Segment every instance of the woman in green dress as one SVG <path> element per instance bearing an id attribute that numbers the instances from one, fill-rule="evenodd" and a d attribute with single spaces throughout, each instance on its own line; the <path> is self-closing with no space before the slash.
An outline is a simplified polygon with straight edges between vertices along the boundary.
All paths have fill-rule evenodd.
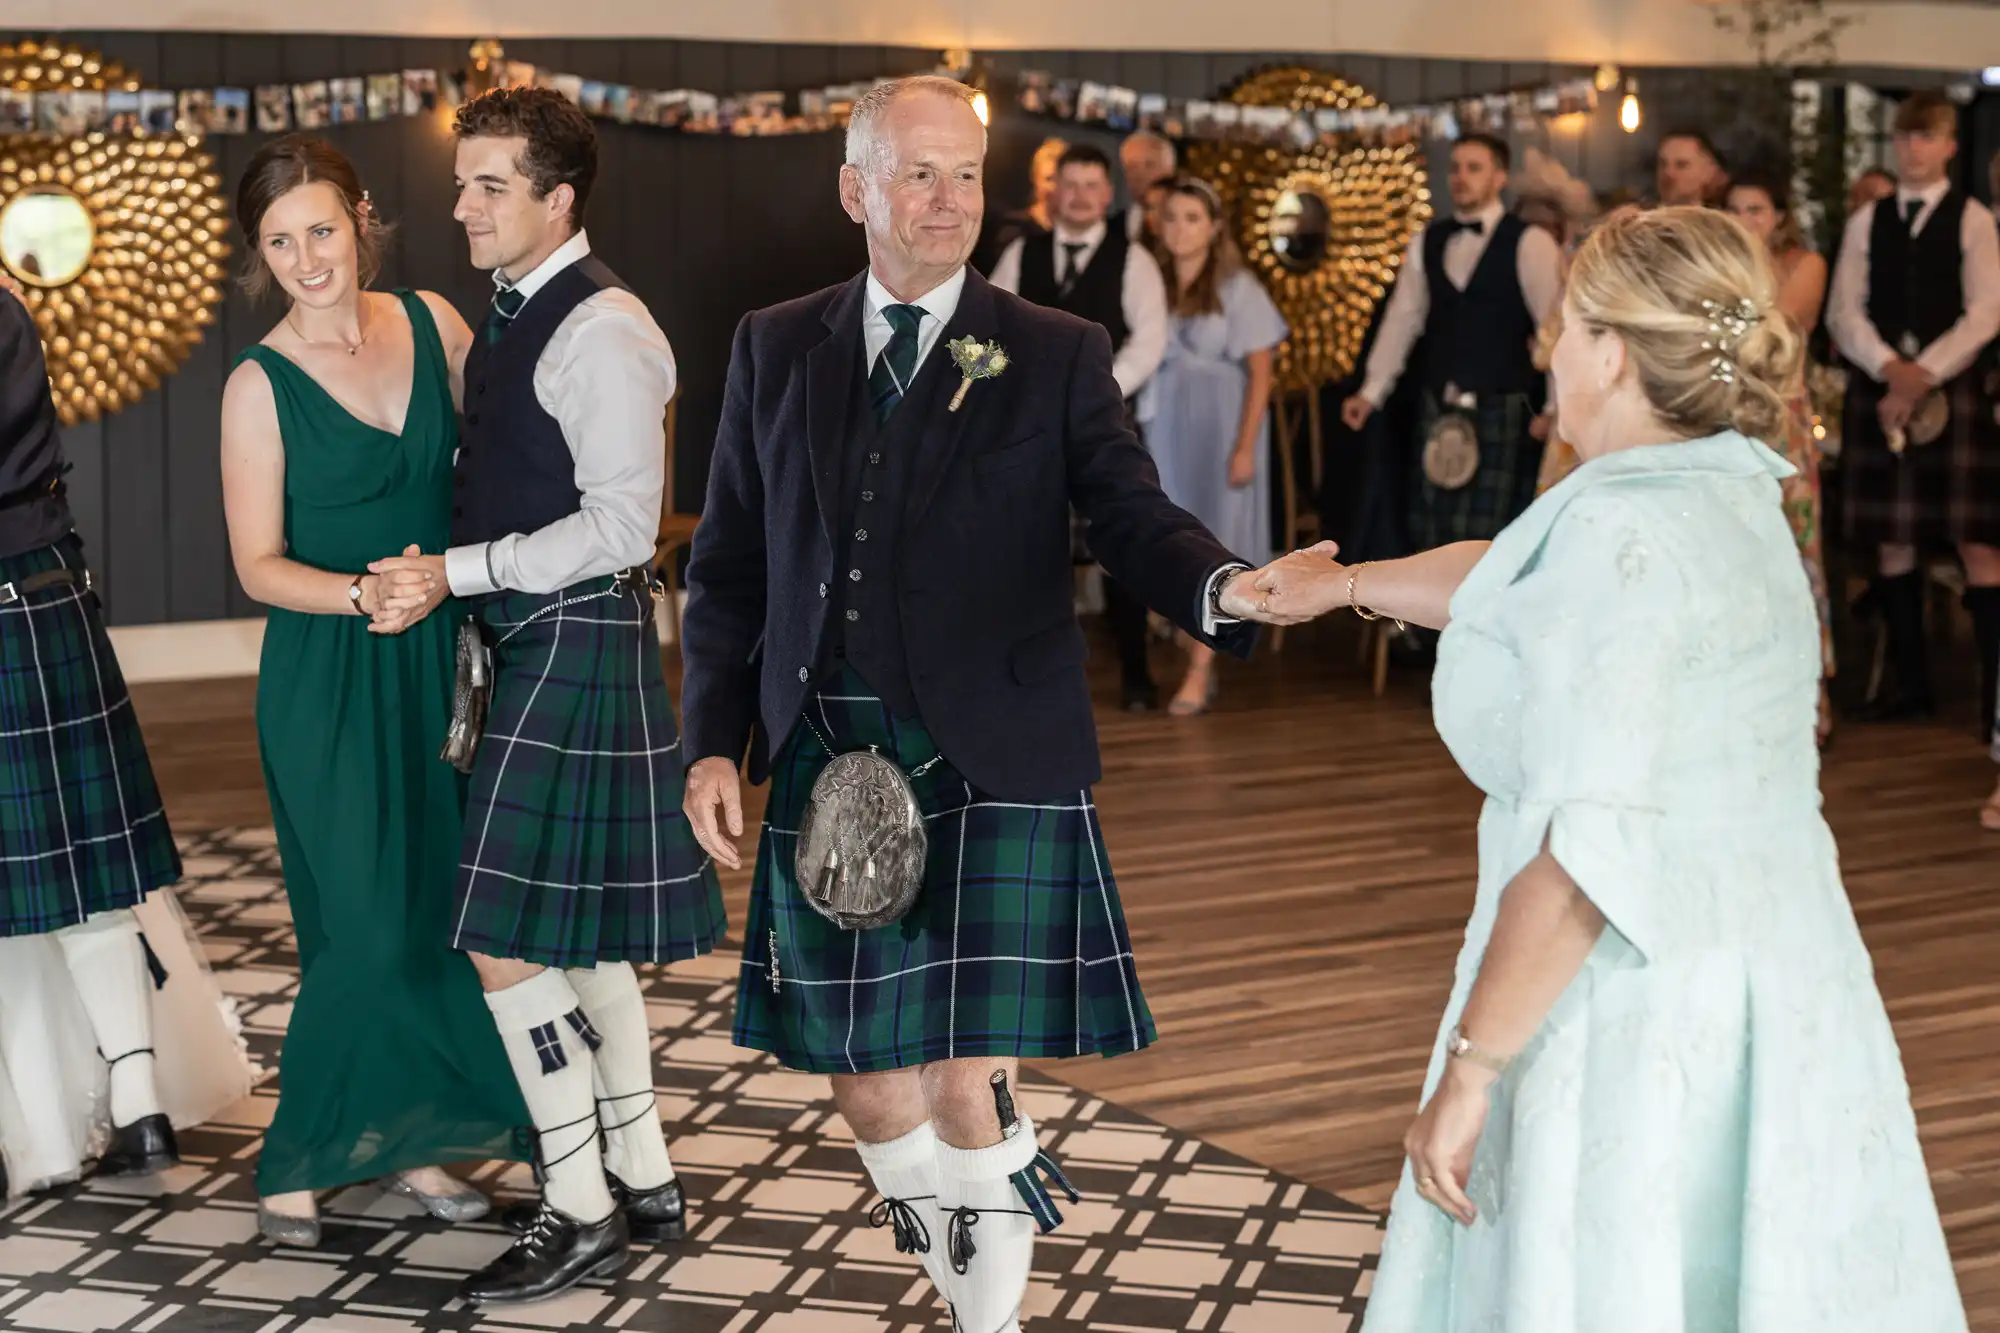
<path id="1" fill-rule="evenodd" d="M 292 135 L 261 150 L 240 183 L 236 212 L 250 257 L 244 281 L 254 296 L 275 282 L 290 302 L 276 329 L 241 356 L 223 395 L 222 470 L 233 561 L 246 592 L 269 607 L 257 704 L 260 751 L 298 939 L 302 979 L 281 1058 L 281 1095 L 259 1159 L 260 1224 L 278 1242 L 312 1246 L 319 1234 L 315 1192 L 377 1178 L 449 1221 L 482 1216 L 488 1201 L 438 1168 L 443 1162 L 524 1157 L 527 1116 L 468 959 L 448 947 L 448 921 L 465 799 L 463 779 L 436 756 L 449 721 L 454 646 L 443 581 L 363 573 L 372 559 L 444 549 L 450 522 L 456 423 L 450 353 L 471 335 L 451 306 L 430 293 L 370 293 L 382 235 L 351 165 L 326 142 Z"/>

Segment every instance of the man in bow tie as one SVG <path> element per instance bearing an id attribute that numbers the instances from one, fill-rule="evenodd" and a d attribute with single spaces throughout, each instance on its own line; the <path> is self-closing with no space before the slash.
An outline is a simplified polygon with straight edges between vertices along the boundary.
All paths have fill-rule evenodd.
<path id="1" fill-rule="evenodd" d="M 965 267 L 980 228 L 986 136 L 963 84 L 927 76 L 884 84 L 853 107 L 839 197 L 866 234 L 869 269 L 838 286 L 746 316 L 736 332 L 702 524 L 692 552 L 684 639 L 687 808 L 698 837 L 722 865 L 737 867 L 743 814 L 737 767 L 772 785 L 750 896 L 734 1038 L 799 1070 L 828 1075 L 901 1250 L 919 1255 L 964 1333 L 1017 1331 L 1036 1232 L 1060 1221 L 1043 1179 L 1062 1182 L 1013 1086 L 1019 1059 L 1134 1052 L 1155 1039 L 1090 790 L 1100 768 L 1070 565 L 1070 506 L 1085 517 L 1094 554 L 1142 599 L 1207 644 L 1246 654 L 1254 605 L 1245 567 L 1160 491 L 1155 469 L 1128 426 L 1110 340 L 1096 323 L 1012 297 Z M 840 870 L 814 860 L 802 885 L 795 861 L 818 779 L 834 756 L 870 751 L 900 769 L 921 812 L 928 852 L 906 913 L 873 928 L 835 921 L 809 895 L 894 872 L 879 843 Z"/>
<path id="2" fill-rule="evenodd" d="M 1342 420 L 1357 432 L 1390 398 L 1420 337 L 1425 351 L 1418 367 L 1420 395 L 1408 493 L 1408 526 L 1413 551 L 1456 541 L 1491 538 L 1533 501 L 1542 448 L 1530 429 L 1541 408 L 1545 386 L 1533 363 L 1533 344 L 1541 324 L 1555 312 L 1560 298 L 1562 260 L 1557 244 L 1547 232 L 1506 213 L 1502 199 L 1511 163 L 1510 149 L 1497 137 L 1474 133 L 1453 144 L 1449 184 L 1454 210 L 1413 239 L 1368 362 L 1362 390 L 1343 404 Z M 1476 461 L 1467 444 L 1456 454 L 1431 446 L 1441 424 L 1476 438 Z"/>

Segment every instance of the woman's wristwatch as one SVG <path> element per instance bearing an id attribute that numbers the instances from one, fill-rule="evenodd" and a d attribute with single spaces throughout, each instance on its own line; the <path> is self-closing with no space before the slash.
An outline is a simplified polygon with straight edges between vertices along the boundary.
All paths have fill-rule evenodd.
<path id="1" fill-rule="evenodd" d="M 349 599 L 355 614 L 364 616 L 368 614 L 362 604 L 362 581 L 366 577 L 366 573 L 356 575 L 352 581 L 348 590 Z"/>
<path id="2" fill-rule="evenodd" d="M 1496 1075 L 1504 1074 L 1511 1060 L 1503 1058 L 1481 1050 L 1466 1035 L 1461 1027 L 1454 1025 L 1447 1037 L 1447 1053 L 1449 1058 L 1463 1060 Z"/>

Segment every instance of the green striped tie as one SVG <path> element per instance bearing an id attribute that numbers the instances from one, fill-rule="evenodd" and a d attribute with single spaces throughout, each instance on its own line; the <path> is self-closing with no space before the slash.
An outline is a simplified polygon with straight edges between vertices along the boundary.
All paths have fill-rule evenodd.
<path id="1" fill-rule="evenodd" d="M 869 378 L 871 400 L 878 424 L 885 424 L 898 406 L 913 377 L 917 358 L 918 342 L 917 333 L 924 312 L 917 306 L 892 303 L 881 310 L 892 329 L 892 337 L 876 361 Z"/>
<path id="2" fill-rule="evenodd" d="M 483 324 L 483 334 L 488 346 L 497 342 L 525 303 L 526 299 L 516 287 L 497 288 L 492 299 L 490 312 Z"/>

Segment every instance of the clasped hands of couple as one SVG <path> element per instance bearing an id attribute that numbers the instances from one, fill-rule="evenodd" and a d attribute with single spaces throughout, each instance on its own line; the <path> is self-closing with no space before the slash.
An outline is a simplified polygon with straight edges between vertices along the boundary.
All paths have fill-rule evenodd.
<path id="1" fill-rule="evenodd" d="M 360 595 L 355 604 L 359 611 L 370 618 L 368 632 L 376 634 L 400 634 L 429 616 L 450 594 L 442 556 L 425 556 L 417 545 L 411 543 L 401 555 L 371 562 L 358 581 Z"/>
<path id="2" fill-rule="evenodd" d="M 1348 568 L 1338 562 L 1338 543 L 1326 540 L 1276 559 L 1261 569 L 1243 571 L 1228 579 L 1217 602 L 1225 615 L 1275 626 L 1290 626 L 1304 623 L 1351 603 Z"/>

